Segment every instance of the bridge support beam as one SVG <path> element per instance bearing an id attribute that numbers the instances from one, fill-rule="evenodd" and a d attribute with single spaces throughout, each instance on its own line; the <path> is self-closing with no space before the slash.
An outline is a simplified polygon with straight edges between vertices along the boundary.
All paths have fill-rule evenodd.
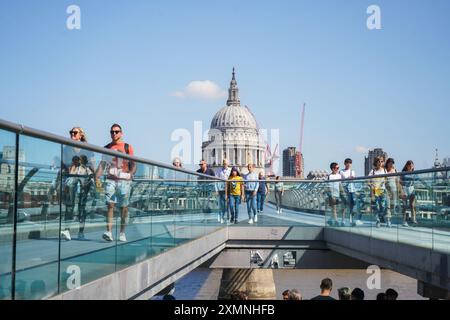
<path id="1" fill-rule="evenodd" d="M 441 299 L 450 300 L 450 291 L 449 291 L 445 289 L 428 284 L 422 281 L 418 280 L 418 294 L 426 298 L 433 299 L 433 300 L 437 299 Z"/>
<path id="2" fill-rule="evenodd" d="M 231 294 L 236 291 L 246 292 L 250 300 L 265 300 L 276 299 L 276 292 L 272 269 L 224 269 L 223 271 L 218 299 L 221 300 L 227 300 L 231 299 Z"/>

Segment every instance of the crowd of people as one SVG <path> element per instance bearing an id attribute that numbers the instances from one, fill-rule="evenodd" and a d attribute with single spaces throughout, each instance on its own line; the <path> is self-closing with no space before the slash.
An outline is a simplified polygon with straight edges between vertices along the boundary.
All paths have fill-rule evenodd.
<path id="1" fill-rule="evenodd" d="M 65 145 L 63 152 L 62 171 L 63 199 L 65 210 L 61 238 L 68 241 L 72 239 L 70 228 L 74 215 L 74 210 L 77 203 L 79 209 L 78 218 L 79 222 L 78 239 L 83 241 L 86 215 L 86 204 L 89 193 L 95 188 L 103 190 L 108 208 L 106 230 L 101 237 L 108 242 L 114 241 L 112 230 L 114 211 L 116 207 L 120 208 L 121 213 L 119 241 L 123 242 L 127 241 L 125 230 L 128 219 L 128 208 L 132 181 L 137 169 L 136 162 L 119 157 L 104 155 L 99 165 L 95 168 L 94 153 L 84 149 Z M 236 167 L 229 167 L 228 161 L 224 159 L 222 168 L 216 171 L 212 170 L 204 160 L 199 163 L 200 167 L 196 172 L 207 176 L 216 177 L 225 181 L 214 183 L 219 200 L 220 210 L 218 221 L 223 224 L 228 217 L 231 223 L 238 223 L 240 203 L 247 202 L 248 223 L 252 224 L 258 222 L 258 214 L 263 212 L 269 189 L 263 172 L 256 173 L 254 164 L 248 164 L 246 174 L 241 174 Z M 119 124 L 113 124 L 110 129 L 111 141 L 104 147 L 113 150 L 133 156 L 135 151 L 131 145 L 123 141 L 123 130 Z M 80 127 L 75 127 L 68 131 L 72 140 L 84 143 L 88 141 L 85 131 Z M 282 198 L 284 191 L 283 182 L 276 182 L 275 187 L 275 196 L 277 200 L 277 212 L 281 214 Z M 183 168 L 181 159 L 176 156 L 173 160 L 173 166 L 177 168 Z M 198 181 L 207 181 L 202 175 Z"/>
<path id="2" fill-rule="evenodd" d="M 334 300 L 365 300 L 365 294 L 363 290 L 359 288 L 355 288 L 352 290 L 347 287 L 342 287 L 337 290 L 338 295 L 338 299 L 332 298 L 333 283 L 330 278 L 326 278 L 321 281 L 320 288 L 320 294 L 310 299 L 311 300 L 333 301 Z M 298 289 L 289 289 L 282 292 L 282 300 L 305 300 L 301 293 Z M 376 297 L 376 300 L 397 300 L 398 294 L 396 290 L 390 288 L 383 292 L 379 293 Z M 249 296 L 247 292 L 241 291 L 235 291 L 231 296 L 231 300 L 248 300 Z"/>
<path id="3" fill-rule="evenodd" d="M 209 176 L 215 177 L 224 181 L 215 183 L 217 192 L 219 197 L 220 211 L 218 215 L 218 222 L 224 223 L 229 215 L 230 217 L 229 223 L 238 224 L 240 204 L 245 202 L 248 216 L 248 223 L 251 224 L 258 222 L 258 214 L 264 212 L 264 205 L 269 194 L 269 187 L 263 172 L 256 173 L 254 164 L 247 164 L 247 174 L 242 174 L 237 167 L 230 167 L 227 158 L 222 161 L 222 167 L 215 171 L 210 168 L 204 159 L 200 163 L 200 169 L 196 172 Z M 275 184 L 275 195 L 277 199 L 277 211 L 281 214 L 281 196 L 284 191 L 281 182 Z M 179 158 L 175 158 L 173 163 L 175 164 Z"/>
<path id="4" fill-rule="evenodd" d="M 84 231 L 86 215 L 86 204 L 89 192 L 94 188 L 103 189 L 108 207 L 106 230 L 101 237 L 106 241 L 113 241 L 112 229 L 114 209 L 118 207 L 121 213 L 119 241 L 126 242 L 125 228 L 128 220 L 128 207 L 132 181 L 137 169 L 136 162 L 119 157 L 104 155 L 96 169 L 93 152 L 80 148 L 65 146 L 63 151 L 62 172 L 65 210 L 61 239 L 71 240 L 70 224 L 73 219 L 77 198 L 79 211 L 78 216 L 79 224 L 78 239 L 84 239 Z M 228 161 L 224 159 L 221 167 L 216 171 L 212 170 L 203 159 L 196 173 L 221 179 L 224 182 L 215 182 L 215 192 L 218 197 L 220 211 L 217 218 L 219 223 L 224 223 L 228 218 L 230 223 L 238 223 L 240 204 L 246 202 L 249 225 L 258 222 L 258 214 L 264 212 L 264 205 L 270 192 L 267 180 L 263 172 L 257 173 L 254 164 L 247 164 L 247 174 L 240 174 L 238 167 L 230 167 Z M 416 212 L 416 199 L 414 185 L 414 175 L 383 176 L 397 172 L 394 159 L 390 158 L 386 160 L 382 157 L 376 157 L 369 175 L 374 178 L 367 181 L 370 192 L 370 202 L 372 211 L 376 216 L 376 228 L 384 224 L 391 228 L 392 214 L 402 209 L 403 226 L 417 225 Z M 362 225 L 361 192 L 352 180 L 356 177 L 351 159 L 345 159 L 343 169 L 334 161 L 330 166 L 331 172 L 328 176 L 329 183 L 328 200 L 333 214 L 328 222 L 331 225 L 345 226 L 348 220 L 352 226 Z M 118 124 L 113 124 L 110 129 L 111 141 L 104 147 L 133 156 L 134 148 L 123 140 L 122 127 Z M 275 204 L 277 215 L 282 213 L 282 201 L 285 190 L 284 184 L 278 175 L 273 183 Z M 74 127 L 69 132 L 72 140 L 87 143 L 87 135 L 81 127 Z M 403 167 L 403 172 L 414 172 L 414 162 L 410 160 Z M 181 159 L 177 157 L 173 161 L 173 167 L 183 168 Z M 207 179 L 201 175 L 199 181 Z M 407 214 L 407 208 L 411 213 L 411 218 Z M 339 222 L 338 210 L 342 216 Z"/>
<path id="5" fill-rule="evenodd" d="M 373 177 L 364 182 L 369 190 L 370 207 L 372 212 L 376 215 L 376 227 L 380 228 L 384 223 L 389 229 L 392 225 L 392 215 L 401 211 L 403 219 L 402 224 L 405 227 L 418 225 L 416 217 L 416 198 L 414 186 L 415 179 L 414 175 L 388 175 L 397 173 L 395 166 L 395 162 L 393 158 L 389 158 L 385 161 L 384 157 L 376 157 L 373 164 L 373 168 L 369 173 L 369 177 Z M 326 177 L 330 181 L 339 181 L 329 183 L 328 194 L 329 204 L 332 210 L 332 215 L 327 224 L 338 226 L 346 226 L 348 220 L 350 225 L 355 226 L 363 225 L 361 209 L 365 202 L 363 189 L 351 180 L 356 178 L 356 174 L 352 167 L 352 160 L 348 158 L 344 160 L 344 168 L 340 170 L 339 164 L 335 162 L 330 164 L 331 173 Z M 408 160 L 403 167 L 402 172 L 411 173 L 414 171 L 414 161 Z M 338 208 L 340 208 L 341 217 L 340 222 L 338 216 Z M 407 213 L 407 208 L 411 213 L 411 218 Z"/>

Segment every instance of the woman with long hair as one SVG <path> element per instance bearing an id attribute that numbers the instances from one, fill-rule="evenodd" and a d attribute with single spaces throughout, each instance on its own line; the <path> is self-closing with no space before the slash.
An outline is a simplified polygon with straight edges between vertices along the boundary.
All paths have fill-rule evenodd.
<path id="1" fill-rule="evenodd" d="M 372 210 L 376 215 L 376 228 L 380 228 L 382 223 L 386 222 L 386 223 L 386 227 L 391 228 L 391 223 L 389 215 L 386 221 L 387 207 L 386 180 L 383 176 L 382 178 L 374 178 L 369 181 L 369 185 L 371 189 L 371 202 Z M 375 157 L 373 165 L 373 169 L 369 172 L 369 176 L 375 176 L 388 174 L 384 166 L 384 157 Z"/>
<path id="2" fill-rule="evenodd" d="M 230 210 L 231 214 L 231 218 L 230 223 L 238 224 L 239 206 L 244 199 L 245 192 L 244 188 L 244 181 L 236 167 L 233 167 L 231 170 L 230 177 L 227 184 L 226 193 L 225 197 L 227 201 L 229 201 Z"/>
<path id="3" fill-rule="evenodd" d="M 283 182 L 280 181 L 280 176 L 277 176 L 276 179 L 275 188 L 274 186 L 275 192 L 275 196 L 277 211 L 278 215 L 282 213 L 282 199 L 284 192 L 284 186 Z"/>
<path id="4" fill-rule="evenodd" d="M 84 240 L 84 232 L 86 212 L 86 206 L 88 195 L 93 184 L 94 164 L 94 153 L 85 149 L 69 146 L 64 146 L 63 153 L 62 169 L 63 185 L 63 198 L 65 206 L 64 223 L 65 229 L 61 231 L 61 238 L 68 241 L 71 240 L 70 229 L 70 225 L 73 219 L 76 203 L 76 199 L 78 195 L 78 212 L 79 228 L 78 239 Z M 73 127 L 69 132 L 72 140 L 87 143 L 87 135 L 81 127 Z"/>
<path id="5" fill-rule="evenodd" d="M 403 215 L 404 213 L 403 222 L 403 226 L 407 227 L 408 225 L 407 218 L 407 214 L 406 210 L 408 206 L 409 201 L 409 208 L 411 212 L 411 222 L 413 225 L 417 225 L 416 214 L 416 203 L 415 190 L 414 185 L 415 177 L 412 173 L 414 172 L 414 163 L 412 160 L 408 160 L 403 168 L 402 172 L 409 173 L 401 176 L 401 183 L 403 191 L 402 195 L 403 203 Z"/>
<path id="6" fill-rule="evenodd" d="M 393 215 L 397 211 L 399 199 L 399 194 L 402 188 L 401 189 L 400 181 L 398 176 L 393 176 L 391 177 L 387 177 L 386 181 L 387 201 L 387 218 L 391 220 L 392 213 Z M 395 166 L 395 162 L 393 158 L 388 158 L 385 164 L 386 174 L 393 174 L 397 173 Z"/>

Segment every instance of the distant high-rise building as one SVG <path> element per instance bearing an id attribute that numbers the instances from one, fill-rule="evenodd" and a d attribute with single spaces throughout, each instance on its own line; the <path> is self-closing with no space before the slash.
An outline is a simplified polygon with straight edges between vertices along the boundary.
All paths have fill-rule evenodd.
<path id="1" fill-rule="evenodd" d="M 446 167 L 450 167 L 450 157 L 445 157 L 447 158 L 444 158 L 443 162 L 443 166 Z"/>
<path id="2" fill-rule="evenodd" d="M 441 168 L 443 166 L 439 160 L 438 151 L 438 149 L 435 150 L 436 154 L 434 164 L 434 166 L 432 167 L 437 168 Z"/>
<path id="3" fill-rule="evenodd" d="M 384 152 L 382 148 L 376 148 L 372 150 L 369 150 L 368 155 L 369 156 L 365 157 L 365 175 L 367 176 L 372 168 L 373 168 L 373 163 L 375 158 L 378 157 L 384 157 L 385 160 L 387 160 L 388 156 L 389 155 L 385 152 Z"/>
<path id="4" fill-rule="evenodd" d="M 294 147 L 289 147 L 283 150 L 283 176 L 286 177 L 295 177 L 296 175 L 296 148 Z"/>
<path id="5" fill-rule="evenodd" d="M 297 172 L 297 168 L 295 171 L 295 177 L 299 179 L 304 179 L 304 158 L 303 154 L 298 151 L 297 150 L 295 157 L 296 164 L 294 165 L 300 164 L 299 169 L 300 167 L 300 172 Z"/>

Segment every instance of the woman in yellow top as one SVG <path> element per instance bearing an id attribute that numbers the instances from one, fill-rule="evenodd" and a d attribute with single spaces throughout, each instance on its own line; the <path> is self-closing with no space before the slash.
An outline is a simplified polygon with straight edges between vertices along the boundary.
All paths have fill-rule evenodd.
<path id="1" fill-rule="evenodd" d="M 226 198 L 229 202 L 231 214 L 231 218 L 230 222 L 237 224 L 238 222 L 239 207 L 240 203 L 244 200 L 244 181 L 236 167 L 233 167 L 231 171 L 230 177 L 227 183 L 226 194 Z"/>

